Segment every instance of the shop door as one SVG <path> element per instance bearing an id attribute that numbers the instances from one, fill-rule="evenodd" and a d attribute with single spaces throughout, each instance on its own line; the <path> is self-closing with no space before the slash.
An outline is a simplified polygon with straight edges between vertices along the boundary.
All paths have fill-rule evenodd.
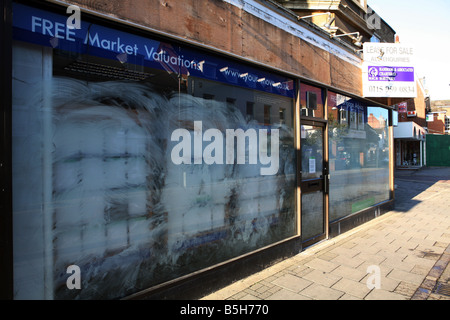
<path id="1" fill-rule="evenodd" d="M 325 217 L 326 207 L 325 194 L 327 190 L 328 181 L 326 163 L 324 160 L 324 140 L 325 124 L 318 122 L 312 122 L 302 121 L 301 130 L 301 177 L 300 181 L 301 195 L 301 230 L 303 245 L 306 246 L 310 245 L 325 238 L 326 234 L 326 221 Z"/>

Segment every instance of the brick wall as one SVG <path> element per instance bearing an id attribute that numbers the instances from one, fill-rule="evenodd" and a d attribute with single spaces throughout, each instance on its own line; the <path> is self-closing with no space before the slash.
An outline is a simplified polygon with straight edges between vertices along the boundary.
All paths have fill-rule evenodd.
<path id="1" fill-rule="evenodd" d="M 206 1 L 190 0 L 179 1 L 173 0 L 137 0 L 129 1 L 83 0 L 74 0 L 70 3 L 115 17 L 123 19 L 177 36 L 194 41 L 262 63 L 281 70 L 324 83 L 358 95 L 362 95 L 362 76 L 360 68 L 306 42 L 293 35 L 249 14 L 237 7 L 219 0 L 210 0 Z"/>
<path id="2" fill-rule="evenodd" d="M 433 116 L 433 121 L 427 122 L 428 132 L 431 134 L 444 134 L 445 132 L 445 113 L 434 113 Z"/>

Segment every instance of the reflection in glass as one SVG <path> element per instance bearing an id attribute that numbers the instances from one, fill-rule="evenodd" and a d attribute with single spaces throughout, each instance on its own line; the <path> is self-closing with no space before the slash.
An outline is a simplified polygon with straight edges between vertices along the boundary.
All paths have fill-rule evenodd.
<path id="1" fill-rule="evenodd" d="M 324 232 L 324 219 L 323 212 L 324 214 L 323 202 L 324 204 L 323 196 L 323 192 L 322 190 L 310 193 L 302 194 L 302 217 L 301 221 L 302 229 L 302 237 L 303 241 L 307 240 Z"/>
<path id="2" fill-rule="evenodd" d="M 316 180 L 323 178 L 323 154 L 324 150 L 323 137 L 323 128 L 316 126 L 303 124 L 301 127 L 301 137 L 302 171 L 302 182 L 301 215 L 302 237 L 303 241 L 323 233 L 324 229 L 324 204 L 323 191 L 320 187 L 321 185 L 321 180 Z"/>
<path id="3" fill-rule="evenodd" d="M 376 204 L 389 199 L 389 166 L 388 110 L 378 107 L 370 107 L 356 100 L 329 91 L 328 100 L 329 139 L 330 193 L 330 221 L 338 219 Z"/>
<path id="4" fill-rule="evenodd" d="M 301 125 L 301 137 L 302 159 L 302 180 L 309 179 L 321 178 L 323 173 L 323 130 L 321 127 L 317 127 L 308 125 Z"/>
<path id="5" fill-rule="evenodd" d="M 55 50 L 17 41 L 14 46 L 13 116 L 14 248 L 15 298 L 98 299 L 119 298 L 216 264 L 274 243 L 296 234 L 295 185 L 295 160 L 292 98 L 193 76 L 189 73 L 177 74 L 171 70 L 151 68 L 143 65 L 122 64 L 118 61 Z M 138 69 L 148 75 L 142 79 L 114 78 L 102 71 L 92 70 L 66 69 L 76 60 L 84 60 L 124 70 Z M 72 264 L 81 268 L 81 290 L 67 290 L 67 268 Z"/>
<path id="6" fill-rule="evenodd" d="M 312 86 L 305 83 L 301 83 L 300 88 L 300 93 L 301 115 L 303 117 L 308 117 L 323 118 L 324 114 L 324 106 L 323 89 L 318 87 Z"/>

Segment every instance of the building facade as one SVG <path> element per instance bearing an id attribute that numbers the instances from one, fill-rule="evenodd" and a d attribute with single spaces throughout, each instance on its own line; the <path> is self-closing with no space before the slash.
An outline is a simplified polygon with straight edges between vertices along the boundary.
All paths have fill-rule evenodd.
<path id="1" fill-rule="evenodd" d="M 427 126 L 429 134 L 450 134 L 450 117 L 449 115 L 450 107 L 443 107 L 436 111 L 432 111 L 427 113 Z"/>
<path id="2" fill-rule="evenodd" d="M 2 75 L 7 85 L 2 88 L 2 213 L 2 297 L 13 299 L 83 299 L 186 298 L 198 296 L 294 254 L 319 241 L 331 238 L 379 215 L 393 207 L 393 110 L 385 104 L 362 98 L 361 57 L 356 43 L 343 43 L 274 1 L 175 1 L 141 0 L 116 2 L 80 1 L 3 1 L 2 34 L 5 45 L 1 53 L 6 66 Z"/>
<path id="3" fill-rule="evenodd" d="M 395 154 L 395 163 L 397 168 L 419 168 L 426 165 L 426 135 L 429 130 L 426 126 L 430 123 L 426 120 L 426 116 L 430 109 L 430 99 L 423 84 L 422 80 L 417 81 L 417 98 L 407 99 L 397 103 L 395 107 L 398 115 L 398 124 L 394 128 Z"/>
<path id="4" fill-rule="evenodd" d="M 313 23 L 334 38 L 342 41 L 347 45 L 358 50 L 361 49 L 363 42 L 380 42 L 395 43 L 395 31 L 368 5 L 366 0 L 325 0 L 277 0 L 275 1 L 294 12 L 303 20 Z"/>

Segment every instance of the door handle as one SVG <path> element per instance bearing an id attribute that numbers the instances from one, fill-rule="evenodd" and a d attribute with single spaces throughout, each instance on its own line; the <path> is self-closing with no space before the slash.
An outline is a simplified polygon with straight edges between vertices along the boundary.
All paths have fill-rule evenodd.
<path id="1" fill-rule="evenodd" d="M 329 175 L 325 175 L 324 180 L 324 191 L 327 195 L 329 192 L 329 181 L 330 175 L 328 174 Z"/>

